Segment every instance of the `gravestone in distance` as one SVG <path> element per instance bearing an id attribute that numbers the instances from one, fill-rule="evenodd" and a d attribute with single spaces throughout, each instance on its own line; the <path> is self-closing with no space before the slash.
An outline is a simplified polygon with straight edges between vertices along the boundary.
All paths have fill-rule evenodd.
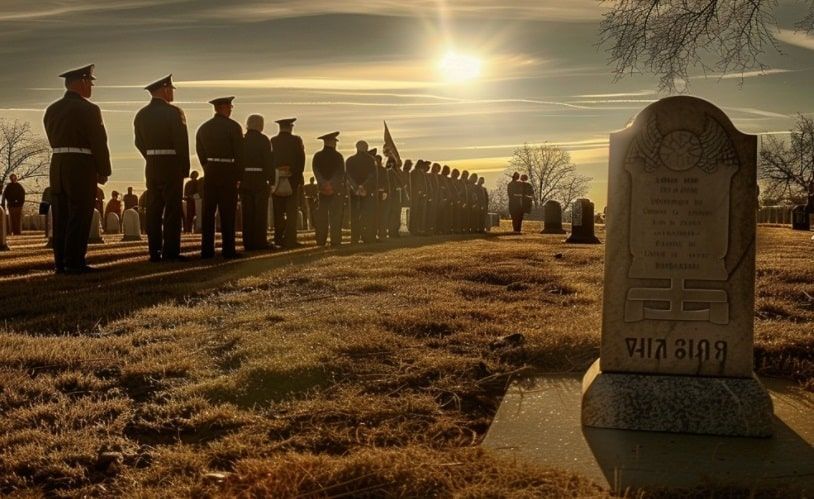
<path id="1" fill-rule="evenodd" d="M 571 212 L 572 224 L 571 233 L 565 242 L 567 243 L 586 244 L 599 244 L 600 242 L 594 233 L 594 205 L 589 199 L 580 198 L 573 202 Z"/>
<path id="2" fill-rule="evenodd" d="M 94 209 L 91 222 L 88 243 L 93 244 L 100 244 L 105 243 L 101 236 L 102 227 L 101 216 L 100 212 L 98 210 Z"/>
<path id="3" fill-rule="evenodd" d="M 806 205 L 798 205 L 793 208 L 792 213 L 792 230 L 798 230 L 809 231 L 811 228 L 810 224 L 809 215 L 806 211 Z"/>
<path id="4" fill-rule="evenodd" d="M 122 241 L 140 241 L 141 239 L 140 221 L 138 212 L 132 208 L 131 209 L 125 210 L 122 217 L 122 227 L 124 235 Z"/>
<path id="5" fill-rule="evenodd" d="M 562 222 L 562 209 L 560 203 L 553 200 L 549 200 L 544 205 L 544 227 L 541 233 L 546 234 L 564 234 L 567 232 L 563 229 Z"/>
<path id="6" fill-rule="evenodd" d="M 410 207 L 402 207 L 401 210 L 400 218 L 399 235 L 404 236 L 409 235 L 409 227 Z"/>
<path id="7" fill-rule="evenodd" d="M 663 99 L 645 108 L 627 129 L 611 134 L 608 197 L 612 217 L 607 224 L 602 332 L 600 356 L 583 379 L 582 419 L 583 425 L 608 428 L 745 436 L 771 436 L 773 412 L 771 398 L 752 372 L 755 268 L 757 136 L 741 134 L 722 111 L 702 99 L 682 96 Z"/>
<path id="8" fill-rule="evenodd" d="M 105 232 L 109 234 L 116 234 L 120 233 L 120 222 L 118 214 L 113 212 L 109 212 L 105 218 Z"/>

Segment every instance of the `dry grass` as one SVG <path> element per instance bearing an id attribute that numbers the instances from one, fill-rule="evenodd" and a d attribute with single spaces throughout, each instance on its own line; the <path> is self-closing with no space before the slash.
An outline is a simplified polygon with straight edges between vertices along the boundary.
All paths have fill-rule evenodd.
<path id="1" fill-rule="evenodd" d="M 500 234 L 483 237 L 425 238 L 326 252 L 309 247 L 291 252 L 255 254 L 243 261 L 156 265 L 145 264 L 142 245 L 112 244 L 94 250 L 91 260 L 108 266 L 104 274 L 70 278 L 47 275 L 47 253 L 19 257 L 11 253 L 0 257 L 3 329 L 0 333 L 0 495 L 124 495 L 154 497 L 203 495 L 338 497 L 345 495 L 379 497 L 428 496 L 604 496 L 604 490 L 568 473 L 512 462 L 477 449 L 512 375 L 530 370 L 556 372 L 584 370 L 598 354 L 603 247 L 563 245 L 561 237 L 528 234 L 521 237 Z M 810 242 L 798 242 L 791 231 L 767 228 L 760 230 L 757 318 L 757 362 L 763 373 L 794 378 L 813 389 L 812 331 L 814 284 Z M 513 332 L 525 335 L 523 344 L 498 341 Z M 186 239 L 185 248 L 194 249 L 195 240 Z"/>

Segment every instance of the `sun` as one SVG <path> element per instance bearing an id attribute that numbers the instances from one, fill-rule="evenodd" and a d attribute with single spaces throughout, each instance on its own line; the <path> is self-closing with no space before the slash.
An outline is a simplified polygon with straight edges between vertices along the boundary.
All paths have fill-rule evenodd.
<path id="1" fill-rule="evenodd" d="M 468 82 L 476 79 L 481 75 L 482 67 L 482 61 L 478 58 L 471 55 L 465 54 L 450 50 L 443 56 L 439 62 L 438 67 L 441 77 L 445 81 L 453 83 L 459 83 Z"/>

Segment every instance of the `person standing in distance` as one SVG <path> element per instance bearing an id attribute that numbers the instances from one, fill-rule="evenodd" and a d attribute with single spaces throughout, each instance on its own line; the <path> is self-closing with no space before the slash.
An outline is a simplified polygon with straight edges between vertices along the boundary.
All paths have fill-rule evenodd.
<path id="1" fill-rule="evenodd" d="M 274 244 L 291 249 L 302 246 L 297 241 L 298 202 L 300 197 L 299 191 L 304 181 L 303 173 L 305 164 L 305 151 L 302 139 L 292 133 L 296 118 L 276 120 L 279 126 L 279 133 L 271 138 L 273 154 L 273 163 L 276 173 L 277 182 L 272 193 L 274 220 Z"/>
<path id="2" fill-rule="evenodd" d="M 345 195 L 345 167 L 343 155 L 336 150 L 339 132 L 334 132 L 319 137 L 324 143 L 324 147 L 313 156 L 312 169 L 317 180 L 319 196 L 316 215 L 316 241 L 318 245 L 325 246 L 330 233 L 331 246 L 336 247 L 341 246 L 342 232 L 343 202 Z"/>
<path id="3" fill-rule="evenodd" d="M 243 137 L 241 125 L 230 118 L 233 107 L 232 102 L 235 97 L 221 97 L 208 102 L 214 106 L 215 116 L 200 126 L 196 135 L 196 153 L 204 171 L 203 184 L 202 231 L 201 257 L 205 259 L 215 257 L 215 211 L 219 211 L 221 219 L 222 256 L 227 259 L 239 257 L 235 249 L 235 219 L 237 206 L 238 184 L 243 174 Z"/>
<path id="4" fill-rule="evenodd" d="M 244 157 L 245 163 L 243 179 L 240 184 L 240 193 L 242 212 L 242 223 L 243 245 L 245 250 L 261 250 L 270 247 L 267 240 L 268 220 L 269 180 L 273 181 L 273 155 L 269 138 L 262 132 L 264 128 L 264 117 L 254 113 L 247 118 L 247 129 L 244 139 Z"/>
<path id="5" fill-rule="evenodd" d="M 188 136 L 185 115 L 181 109 L 171 104 L 174 99 L 174 87 L 171 74 L 146 86 L 152 97 L 150 102 L 137 113 L 134 121 L 135 145 L 146 161 L 145 171 L 147 191 L 146 222 L 150 262 L 169 261 L 184 261 L 188 258 L 180 254 L 180 247 L 183 212 L 182 206 L 183 180 L 189 175 L 190 167 Z"/>
<path id="6" fill-rule="evenodd" d="M 110 154 L 107 143 L 107 135 L 99 107 L 88 100 L 92 94 L 94 64 L 60 74 L 65 80 L 66 92 L 62 98 L 48 106 L 44 116 L 44 125 L 52 153 L 49 175 L 52 199 L 53 221 L 53 246 L 56 273 L 81 274 L 96 270 L 86 264 L 86 254 L 98 182 L 104 185 L 111 174 Z"/>

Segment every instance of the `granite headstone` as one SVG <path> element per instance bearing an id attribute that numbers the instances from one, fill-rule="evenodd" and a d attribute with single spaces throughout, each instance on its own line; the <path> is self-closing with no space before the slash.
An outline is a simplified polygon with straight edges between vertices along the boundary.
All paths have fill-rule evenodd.
<path id="1" fill-rule="evenodd" d="M 88 242 L 91 244 L 98 244 L 105 243 L 101 236 L 102 228 L 101 214 L 98 209 L 94 209 L 91 222 Z"/>
<path id="2" fill-rule="evenodd" d="M 570 236 L 566 239 L 566 243 L 585 244 L 600 244 L 599 239 L 595 236 L 594 229 L 594 205 L 589 199 L 579 198 L 572 205 L 571 215 L 572 221 Z"/>
<path id="3" fill-rule="evenodd" d="M 628 128 L 611 135 L 608 194 L 609 210 L 614 214 L 606 226 L 604 297 L 600 357 L 583 379 L 582 422 L 589 426 L 645 430 L 749 436 L 771 435 L 772 407 L 769 395 L 752 372 L 755 264 L 757 136 L 739 133 L 725 114 L 715 106 L 698 98 L 682 96 L 663 99 L 645 108 Z"/>
<path id="4" fill-rule="evenodd" d="M 564 234 L 567 232 L 563 229 L 562 222 L 562 208 L 559 202 L 553 200 L 549 200 L 544 205 L 544 227 L 541 233 L 546 234 Z"/>
<path id="5" fill-rule="evenodd" d="M 124 235 L 122 241 L 140 241 L 141 239 L 140 221 L 138 212 L 132 208 L 131 209 L 125 210 L 122 217 L 122 227 Z"/>

